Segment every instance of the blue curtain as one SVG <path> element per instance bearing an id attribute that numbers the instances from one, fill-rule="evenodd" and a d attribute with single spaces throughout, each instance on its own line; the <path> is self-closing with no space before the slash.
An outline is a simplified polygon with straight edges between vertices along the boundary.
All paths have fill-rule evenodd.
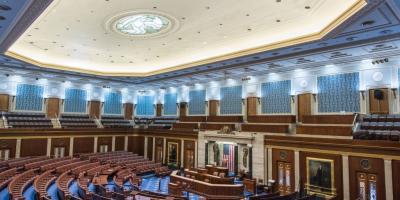
<path id="1" fill-rule="evenodd" d="M 205 109 L 206 91 L 204 90 L 192 90 L 194 91 L 189 91 L 189 104 L 188 102 L 189 110 L 189 115 L 204 115 L 205 113 Z"/>
<path id="2" fill-rule="evenodd" d="M 266 83 L 262 83 L 261 88 L 261 94 L 262 98 L 261 99 L 262 113 L 268 114 L 273 113 L 291 113 L 291 99 L 290 95 L 291 89 L 291 83 L 290 79 L 285 81 L 271 82 Z"/>
<path id="3" fill-rule="evenodd" d="M 154 116 L 154 97 L 152 96 L 138 96 L 137 99 L 136 111 L 136 115 L 141 116 Z"/>
<path id="4" fill-rule="evenodd" d="M 350 112 L 359 112 L 360 110 L 359 82 L 359 72 L 355 73 L 341 74 L 336 75 L 324 76 L 318 77 L 317 81 L 318 89 L 318 112 L 339 112 L 343 111 Z"/>
<path id="5" fill-rule="evenodd" d="M 177 93 L 168 93 L 164 95 L 164 115 L 172 115 L 176 116 L 177 114 Z"/>
<path id="6" fill-rule="evenodd" d="M 25 111 L 42 111 L 43 105 L 43 99 L 44 87 L 42 86 L 33 85 L 25 84 L 18 84 L 17 87 L 16 100 L 16 104 L 15 108 L 16 110 Z"/>
<path id="7" fill-rule="evenodd" d="M 66 89 L 65 92 L 64 111 L 64 112 L 79 113 L 86 113 L 87 109 L 87 93 L 85 90 L 77 89 Z"/>
<path id="8" fill-rule="evenodd" d="M 242 114 L 242 86 L 234 86 L 232 87 L 224 87 L 220 89 L 220 94 L 221 98 L 220 103 L 220 114 Z"/>
<path id="9" fill-rule="evenodd" d="M 104 114 L 122 114 L 122 95 L 119 93 L 115 92 L 111 92 L 106 94 L 104 104 Z"/>

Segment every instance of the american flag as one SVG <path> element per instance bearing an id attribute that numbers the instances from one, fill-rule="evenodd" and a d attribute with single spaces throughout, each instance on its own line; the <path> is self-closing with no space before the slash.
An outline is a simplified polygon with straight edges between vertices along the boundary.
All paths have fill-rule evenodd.
<path id="1" fill-rule="evenodd" d="M 223 159 L 225 164 L 226 162 L 226 166 L 229 170 L 229 172 L 234 172 L 234 158 L 234 145 L 230 144 L 223 144 Z"/>

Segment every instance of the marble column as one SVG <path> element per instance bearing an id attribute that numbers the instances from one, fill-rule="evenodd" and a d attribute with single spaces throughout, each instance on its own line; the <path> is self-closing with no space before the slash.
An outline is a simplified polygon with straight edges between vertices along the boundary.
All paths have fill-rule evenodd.
<path id="1" fill-rule="evenodd" d="M 195 167 L 197 168 L 198 166 L 198 142 L 197 141 L 193 142 L 195 143 L 195 149 L 194 147 L 195 151 L 195 160 L 194 163 L 195 161 L 194 166 Z"/>
<path id="2" fill-rule="evenodd" d="M 98 147 L 97 149 L 98 143 L 98 137 L 96 137 L 98 136 L 94 137 L 94 147 L 92 148 L 94 148 L 93 152 L 96 153 L 97 153 L 97 151 Z"/>
<path id="3" fill-rule="evenodd" d="M 393 180 L 392 169 L 392 160 L 388 159 L 386 159 L 384 160 L 384 164 L 385 180 L 386 200 L 393 200 Z"/>
<path id="4" fill-rule="evenodd" d="M 73 151 L 74 141 L 74 137 L 72 137 L 70 138 L 69 151 L 69 156 L 73 156 Z"/>
<path id="5" fill-rule="evenodd" d="M 115 147 L 116 137 L 114 136 L 112 136 L 112 151 L 115 151 Z"/>
<path id="6" fill-rule="evenodd" d="M 184 141 L 185 140 L 181 139 L 181 143 L 180 158 L 181 158 L 179 162 L 180 162 L 180 167 L 184 167 Z"/>
<path id="7" fill-rule="evenodd" d="M 156 138 L 154 136 L 153 138 L 152 142 L 153 140 L 152 153 L 152 161 L 155 161 L 155 142 Z"/>
<path id="8" fill-rule="evenodd" d="M 162 159 L 164 164 L 166 164 L 166 160 L 167 162 L 166 157 L 166 151 L 167 153 L 166 144 L 166 138 L 163 138 L 163 153 L 162 151 L 163 155 L 162 157 L 164 157 Z"/>
<path id="9" fill-rule="evenodd" d="M 349 160 L 348 155 L 342 155 L 342 160 L 343 178 L 343 199 L 346 200 L 350 200 L 350 192 L 349 175 Z"/>
<path id="10" fill-rule="evenodd" d="M 48 138 L 47 141 L 47 147 L 46 154 L 49 158 L 51 155 L 51 142 L 52 142 L 51 138 Z"/>
<path id="11" fill-rule="evenodd" d="M 271 179 L 272 179 L 272 148 L 268 148 L 267 151 L 267 160 L 268 158 L 267 164 L 268 176 L 268 180 L 265 181 L 267 181 Z"/>
<path id="12" fill-rule="evenodd" d="M 18 138 L 16 142 L 16 151 L 15 158 L 20 158 L 21 144 L 21 138 Z"/>
<path id="13" fill-rule="evenodd" d="M 144 158 L 147 159 L 148 157 L 147 153 L 148 141 L 148 137 L 145 137 L 144 146 Z"/>
<path id="14" fill-rule="evenodd" d="M 300 159 L 299 152 L 300 151 L 296 150 L 294 152 L 294 157 L 295 177 L 294 176 L 295 180 L 295 191 L 300 191 L 301 188 L 299 188 L 300 184 Z"/>
<path id="15" fill-rule="evenodd" d="M 124 151 L 128 151 L 128 136 L 125 136 L 124 143 Z"/>

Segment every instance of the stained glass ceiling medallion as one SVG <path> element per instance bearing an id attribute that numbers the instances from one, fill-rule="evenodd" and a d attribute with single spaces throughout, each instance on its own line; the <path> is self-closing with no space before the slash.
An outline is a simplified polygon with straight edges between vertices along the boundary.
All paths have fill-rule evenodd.
<path id="1" fill-rule="evenodd" d="M 122 13 L 113 17 L 109 22 L 111 21 L 108 28 L 116 32 L 125 36 L 134 37 L 144 37 L 142 38 L 154 37 L 162 35 L 176 28 L 177 22 L 174 18 L 164 14 L 152 12 L 146 12 L 134 12 Z"/>

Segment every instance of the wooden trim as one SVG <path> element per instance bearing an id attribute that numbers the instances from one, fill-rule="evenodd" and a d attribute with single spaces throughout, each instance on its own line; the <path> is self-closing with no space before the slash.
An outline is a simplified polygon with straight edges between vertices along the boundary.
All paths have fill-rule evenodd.
<path id="1" fill-rule="evenodd" d="M 316 135 L 335 136 L 352 136 L 352 127 L 350 126 L 323 126 L 297 125 L 296 134 L 301 134 Z"/>

